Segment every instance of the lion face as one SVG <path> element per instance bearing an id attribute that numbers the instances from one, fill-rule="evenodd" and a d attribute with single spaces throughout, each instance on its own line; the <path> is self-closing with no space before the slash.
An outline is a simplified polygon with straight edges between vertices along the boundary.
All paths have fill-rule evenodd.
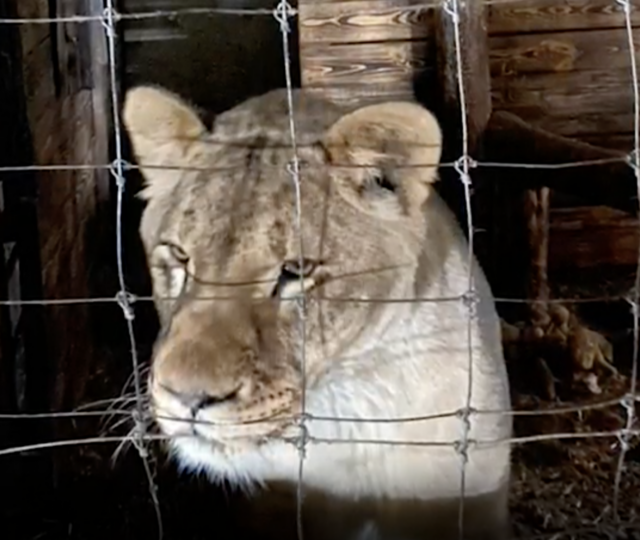
<path id="1" fill-rule="evenodd" d="M 299 168 L 296 180 L 285 92 L 277 91 L 251 100 L 219 117 L 210 132 L 182 100 L 160 89 L 139 86 L 128 93 L 123 117 L 147 185 L 142 195 L 147 202 L 140 229 L 147 254 L 162 331 L 155 348 L 150 380 L 153 411 L 160 428 L 171 437 L 196 435 L 201 448 L 229 455 L 266 444 L 267 436 L 286 434 L 300 411 L 302 382 L 311 398 L 336 372 L 363 369 L 349 364 L 349 357 L 375 347 L 394 315 L 394 308 L 383 300 L 413 297 L 414 276 L 424 237 L 423 206 L 433 187 L 442 144 L 437 122 L 428 111 L 411 103 L 385 103 L 345 113 L 298 92 L 294 100 Z"/>

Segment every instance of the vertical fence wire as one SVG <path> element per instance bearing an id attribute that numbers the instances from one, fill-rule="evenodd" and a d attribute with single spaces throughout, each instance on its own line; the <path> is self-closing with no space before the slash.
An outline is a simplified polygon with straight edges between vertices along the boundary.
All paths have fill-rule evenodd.
<path id="1" fill-rule="evenodd" d="M 467 261 L 468 267 L 468 279 L 467 290 L 463 296 L 463 301 L 468 309 L 467 322 L 468 369 L 466 403 L 460 413 L 462 425 L 462 438 L 455 447 L 460 456 L 461 473 L 460 478 L 460 490 L 458 524 L 460 540 L 464 539 L 464 519 L 467 464 L 468 460 L 469 435 L 471 428 L 471 423 L 473 383 L 473 321 L 477 301 L 474 284 L 474 230 L 471 197 L 471 184 L 468 128 L 464 70 L 460 30 L 460 0 L 445 0 L 441 9 L 445 11 L 451 19 L 453 24 L 458 88 L 458 97 L 460 105 L 460 121 L 462 145 L 460 158 L 456 161 L 455 168 L 464 191 L 468 245 Z"/>
<path id="2" fill-rule="evenodd" d="M 114 133 L 115 159 L 110 170 L 115 180 L 117 189 L 116 214 L 116 250 L 118 281 L 120 289 L 117 294 L 117 299 L 123 313 L 131 349 L 131 356 L 136 404 L 133 416 L 134 430 L 133 443 L 141 459 L 148 482 L 149 491 L 156 514 L 159 540 L 163 538 L 163 526 L 156 486 L 149 458 L 149 453 L 146 439 L 145 411 L 140 368 L 134 324 L 135 314 L 131 296 L 126 287 L 124 267 L 123 232 L 123 201 L 126 182 L 124 170 L 122 131 L 120 116 L 120 104 L 117 67 L 116 34 L 117 14 L 112 0 L 104 0 L 104 17 L 102 23 L 106 33 L 113 127 Z"/>
<path id="3" fill-rule="evenodd" d="M 274 11 L 274 17 L 279 24 L 282 40 L 282 48 L 284 71 L 286 86 L 289 123 L 289 134 L 291 139 L 292 157 L 287 171 L 290 175 L 293 183 L 295 202 L 295 209 L 294 228 L 298 235 L 298 256 L 300 268 L 304 268 L 304 242 L 302 232 L 302 215 L 300 173 L 300 165 L 297 140 L 295 117 L 294 93 L 292 79 L 289 34 L 291 30 L 290 19 L 296 14 L 287 0 L 281 0 Z M 301 341 L 299 350 L 301 375 L 301 411 L 299 417 L 299 425 L 300 433 L 297 443 L 299 458 L 298 476 L 296 494 L 296 521 L 298 540 L 304 540 L 304 533 L 302 509 L 304 494 L 303 480 L 304 472 L 304 464 L 308 439 L 306 407 L 306 297 L 304 286 L 305 278 L 301 271 L 299 278 L 300 294 L 297 298 L 298 315 L 300 323 L 299 328 Z"/>
<path id="4" fill-rule="evenodd" d="M 636 418 L 635 410 L 637 398 L 636 394 L 639 354 L 640 327 L 639 322 L 640 290 L 640 246 L 632 299 L 630 299 L 633 319 L 633 343 L 631 376 L 629 393 L 620 401 L 626 412 L 626 421 L 618 436 L 620 448 L 620 452 L 615 475 L 614 486 L 613 512 L 616 520 L 620 523 L 620 511 L 619 507 L 620 495 L 620 487 L 625 466 L 625 461 Z M 624 11 L 626 33 L 630 58 L 630 69 L 632 78 L 634 106 L 634 122 L 633 127 L 634 139 L 634 147 L 629 162 L 634 171 L 637 187 L 638 201 L 640 205 L 640 91 L 638 86 L 639 82 L 631 13 L 631 0 L 615 0 L 615 4 L 620 5 Z"/>

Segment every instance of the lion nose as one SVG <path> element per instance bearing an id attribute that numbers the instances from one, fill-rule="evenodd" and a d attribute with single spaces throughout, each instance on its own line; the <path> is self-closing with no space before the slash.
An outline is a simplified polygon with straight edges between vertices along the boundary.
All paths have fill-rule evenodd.
<path id="1" fill-rule="evenodd" d="M 205 392 L 190 392 L 180 391 L 161 383 L 160 386 L 168 393 L 178 400 L 183 405 L 191 410 L 193 414 L 202 409 L 218 405 L 232 401 L 238 396 L 238 389 L 222 394 L 217 395 Z"/>

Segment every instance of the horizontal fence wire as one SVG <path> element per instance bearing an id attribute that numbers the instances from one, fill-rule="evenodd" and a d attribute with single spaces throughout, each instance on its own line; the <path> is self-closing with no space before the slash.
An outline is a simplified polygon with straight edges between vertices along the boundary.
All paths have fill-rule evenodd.
<path id="1" fill-rule="evenodd" d="M 131 13 L 113 11 L 113 21 L 117 23 L 123 21 L 137 21 L 153 19 L 176 19 L 180 17 L 197 17 L 217 15 L 246 16 L 273 16 L 275 9 L 259 8 L 227 8 L 205 7 L 153 10 Z M 58 17 L 0 18 L 0 24 L 75 24 L 98 22 L 104 22 L 105 15 L 73 15 Z M 442 0 L 412 2 L 409 6 L 403 6 L 402 10 L 406 12 L 440 8 L 443 4 Z M 532 0 L 480 0 L 483 5 L 488 6 L 530 4 Z M 369 7 L 366 13 L 371 14 L 388 11 L 389 7 L 378 10 Z M 290 6 L 289 17 L 298 15 L 298 10 Z"/>
<path id="2" fill-rule="evenodd" d="M 627 302 L 631 307 L 633 318 L 633 345 L 630 389 L 617 398 L 578 404 L 548 407 L 531 410 L 476 410 L 472 406 L 473 355 L 471 333 L 475 294 L 473 279 L 470 271 L 468 289 L 457 296 L 443 298 L 381 299 L 314 296 L 314 300 L 332 302 L 464 302 L 469 310 L 469 377 L 466 404 L 462 409 L 440 414 L 399 418 L 352 418 L 315 415 L 305 410 L 305 343 L 301 344 L 301 363 L 303 367 L 302 412 L 287 419 L 300 426 L 300 436 L 275 438 L 294 446 L 300 454 L 297 501 L 298 536 L 303 540 L 302 515 L 305 452 L 308 444 L 348 444 L 452 447 L 460 456 L 460 533 L 462 538 L 466 466 L 468 448 L 499 443 L 515 445 L 554 440 L 613 439 L 620 449 L 614 483 L 613 509 L 617 520 L 615 530 L 640 528 L 640 523 L 622 521 L 619 515 L 620 486 L 632 438 L 640 436 L 635 409 L 640 397 L 636 389 L 637 382 L 640 333 L 639 313 L 640 299 L 640 254 L 639 250 L 635 284 L 629 294 L 580 298 L 554 298 L 544 302 L 578 304 L 602 302 Z M 142 369 L 133 323 L 136 303 L 160 301 L 152 296 L 136 295 L 128 290 L 124 279 L 122 236 L 122 197 L 128 172 L 142 168 L 123 159 L 118 82 L 115 66 L 117 26 L 120 22 L 221 15 L 273 17 L 282 35 L 284 69 L 287 83 L 292 157 L 289 169 L 296 199 L 295 229 L 300 231 L 303 219 L 300 196 L 300 173 L 312 167 L 299 159 L 298 150 L 303 147 L 296 139 L 296 125 L 293 113 L 291 63 L 289 48 L 291 26 L 299 12 L 285 0 L 281 0 L 274 9 L 187 8 L 130 13 L 117 12 L 111 0 L 105 0 L 105 10 L 102 14 L 46 18 L 1 18 L 0 24 L 66 24 L 99 23 L 104 27 L 109 49 L 110 86 L 115 134 L 115 161 L 102 164 L 30 164 L 0 167 L 0 174 L 8 178 L 11 174 L 24 172 L 89 171 L 105 170 L 110 172 L 118 188 L 117 215 L 117 253 L 119 290 L 114 297 L 19 300 L 0 301 L 0 306 L 58 306 L 82 304 L 116 304 L 121 307 L 128 330 L 132 354 L 133 392 L 113 399 L 86 405 L 77 410 L 28 414 L 0 414 L 0 420 L 74 419 L 85 417 L 119 417 L 132 420 L 135 427 L 128 436 L 106 436 L 45 442 L 17 447 L 0 449 L 0 457 L 49 449 L 90 444 L 133 444 L 141 457 L 149 483 L 151 497 L 158 513 L 159 536 L 162 536 L 162 522 L 153 474 L 148 458 L 148 442 L 167 441 L 169 437 L 148 432 L 147 427 L 152 420 L 143 391 Z M 553 170 L 625 164 L 635 173 L 640 201 L 640 105 L 632 16 L 636 8 L 629 0 L 612 0 L 611 9 L 624 14 L 634 94 L 634 150 L 631 154 L 602 159 L 561 163 L 504 163 L 476 160 L 469 154 L 464 75 L 462 59 L 460 18 L 466 6 L 462 0 L 434 0 L 401 7 L 404 12 L 443 9 L 453 22 L 458 75 L 458 88 L 461 107 L 462 145 L 459 160 L 439 164 L 438 168 L 451 168 L 457 173 L 464 191 L 469 258 L 473 258 L 475 229 L 471 209 L 474 170 L 482 168 Z M 538 434 L 487 441 L 469 439 L 471 417 L 485 415 L 521 417 L 579 414 L 611 407 L 622 407 L 626 414 L 624 428 L 613 430 Z M 309 422 L 396 423 L 427 422 L 448 417 L 460 418 L 462 439 L 454 441 L 331 439 L 313 436 L 305 425 Z M 208 167 L 160 167 L 166 169 L 207 172 L 226 171 L 230 168 Z M 301 287 L 302 299 L 293 299 L 300 307 L 301 335 L 305 336 L 305 290 Z M 485 6 L 531 4 L 530 0 L 485 0 Z M 497 303 L 531 304 L 540 301 L 524 298 L 495 298 Z M 210 295 L 195 300 L 233 300 L 234 296 Z M 333 164 L 324 168 L 356 168 L 352 165 Z M 582 529 L 562 531 L 562 534 L 579 534 Z M 227 141 L 210 140 L 210 144 L 229 145 Z M 300 235 L 300 258 L 302 264 L 304 247 Z M 224 287 L 248 285 L 224 283 Z M 370 13 L 387 12 L 388 7 Z M 593 532 L 595 527 L 588 527 L 584 532 Z M 537 535 L 531 538 L 545 538 L 549 535 Z M 608 525 L 598 524 L 602 531 Z"/>

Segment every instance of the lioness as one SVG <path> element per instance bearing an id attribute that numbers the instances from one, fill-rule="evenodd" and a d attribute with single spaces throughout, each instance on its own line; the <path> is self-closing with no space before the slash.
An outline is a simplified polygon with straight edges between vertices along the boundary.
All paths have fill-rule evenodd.
<path id="1" fill-rule="evenodd" d="M 301 473 L 305 493 L 328 511 L 312 513 L 304 499 L 307 538 L 384 538 L 405 540 L 458 538 L 463 455 L 467 456 L 464 479 L 464 538 L 498 540 L 508 537 L 507 495 L 510 469 L 509 445 L 495 442 L 511 436 L 511 418 L 505 414 L 471 414 L 467 448 L 452 444 L 463 437 L 463 419 L 454 413 L 466 407 L 469 383 L 473 410 L 509 410 L 510 400 L 499 325 L 491 290 L 477 262 L 468 262 L 468 246 L 456 219 L 434 189 L 441 152 L 441 131 L 434 115 L 416 103 L 390 102 L 347 111 L 296 90 L 293 97 L 300 184 L 296 184 L 287 93 L 280 89 L 252 99 L 218 116 L 209 131 L 189 105 L 164 89 L 138 86 L 127 93 L 123 118 L 146 183 L 141 196 L 148 202 L 139 227 L 152 275 L 154 294 L 163 329 L 156 344 L 149 383 L 153 415 L 181 466 L 239 485 L 274 483 L 295 485 Z M 302 472 L 300 468 L 300 414 L 305 407 L 306 442 Z M 463 302 L 472 272 L 476 302 Z"/>

